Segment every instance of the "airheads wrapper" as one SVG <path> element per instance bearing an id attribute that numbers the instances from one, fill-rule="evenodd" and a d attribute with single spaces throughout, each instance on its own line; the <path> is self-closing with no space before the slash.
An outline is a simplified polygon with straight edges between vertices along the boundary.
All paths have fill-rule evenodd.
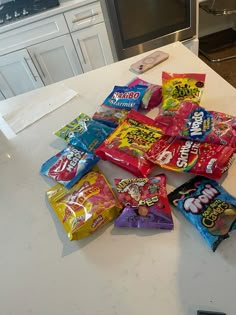
<path id="1" fill-rule="evenodd" d="M 229 147 L 194 141 L 179 139 L 175 137 L 163 136 L 155 142 L 145 155 L 148 160 L 162 167 L 163 168 L 179 172 L 187 172 L 204 176 L 219 180 L 225 172 L 229 169 L 234 159 L 233 155 L 234 153 L 234 149 Z"/>
<path id="2" fill-rule="evenodd" d="M 82 113 L 77 117 L 59 130 L 55 132 L 55 135 L 62 138 L 70 144 L 75 146 L 78 148 L 88 152 L 93 152 L 95 148 L 97 148 L 107 137 L 113 130 L 113 128 L 107 126 L 94 120 L 86 114 Z"/>
<path id="3" fill-rule="evenodd" d="M 117 216 L 122 208 L 119 202 L 114 194 L 108 181 L 101 171 L 95 166 L 93 170 L 88 173 L 82 178 L 69 190 L 59 184 L 51 188 L 47 192 L 47 196 L 50 203 L 62 224 L 70 240 L 78 240 L 83 238 L 98 230 Z"/>
<path id="4" fill-rule="evenodd" d="M 151 178 L 137 178 L 119 179 L 115 179 L 115 182 L 119 200 L 125 207 L 120 216 L 115 221 L 115 226 L 120 227 L 154 228 L 155 229 L 173 229 L 173 222 L 169 204 L 168 202 L 166 190 L 166 179 L 165 175 L 159 175 Z"/>
<path id="5" fill-rule="evenodd" d="M 94 120 L 104 124 L 110 127 L 115 128 L 119 125 L 123 118 L 127 115 L 128 111 L 126 110 L 120 110 L 108 109 L 104 109 L 106 110 L 102 110 L 95 112 L 92 118 Z"/>
<path id="6" fill-rule="evenodd" d="M 70 188 L 85 174 L 99 161 L 98 157 L 91 153 L 89 153 L 79 150 L 73 146 L 69 145 L 69 146 L 51 158 L 43 164 L 40 170 L 40 173 L 49 177 L 62 184 L 67 188 Z"/>
<path id="7" fill-rule="evenodd" d="M 218 246 L 224 239 L 229 237 L 229 232 L 236 229 L 236 198 L 232 196 L 218 183 L 214 180 L 199 176 L 197 176 L 184 184 L 172 192 L 168 195 L 169 201 L 180 210 L 183 215 L 196 227 L 214 252 Z"/>
<path id="8" fill-rule="evenodd" d="M 162 93 L 163 97 L 161 109 L 163 115 L 173 115 L 183 101 L 191 101 L 199 104 L 201 99 L 202 94 L 205 83 L 205 74 L 191 73 L 187 73 L 181 74 L 162 72 Z"/>
<path id="9" fill-rule="evenodd" d="M 143 85 L 135 85 L 137 86 L 130 87 L 130 88 L 126 86 L 115 86 L 113 90 L 110 94 L 105 100 L 101 106 L 104 106 L 110 108 L 121 110 L 126 110 L 130 111 L 132 109 L 138 110 L 140 106 L 143 96 L 147 88 L 147 86 Z"/>
<path id="10" fill-rule="evenodd" d="M 150 83 L 141 79 L 137 77 L 132 80 L 132 81 L 128 83 L 128 87 L 132 87 L 136 85 L 143 85 L 147 86 L 147 88 L 141 102 L 141 108 L 143 109 L 147 109 L 149 110 L 156 107 L 160 105 L 162 101 L 162 86 Z"/>
<path id="11" fill-rule="evenodd" d="M 145 153 L 157 139 L 161 136 L 160 129 L 153 126 L 154 121 L 150 118 L 142 114 L 132 110 L 124 119 L 120 125 L 115 130 L 95 151 L 96 154 L 104 160 L 108 160 L 130 172 L 137 176 L 147 176 L 154 166 L 154 164 L 145 159 Z"/>
<path id="12" fill-rule="evenodd" d="M 234 116 L 214 111 L 209 111 L 202 107 L 199 107 L 196 103 L 188 102 L 183 102 L 179 107 L 174 116 L 169 116 L 161 114 L 155 118 L 155 123 L 158 127 L 162 129 L 165 134 L 172 136 L 179 136 L 183 138 L 205 142 L 229 146 L 235 148 L 236 148 L 236 117 Z"/>

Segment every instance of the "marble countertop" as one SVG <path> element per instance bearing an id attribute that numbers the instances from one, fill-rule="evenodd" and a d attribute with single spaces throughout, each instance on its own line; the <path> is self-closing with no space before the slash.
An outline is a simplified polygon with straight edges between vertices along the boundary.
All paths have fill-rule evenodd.
<path id="1" fill-rule="evenodd" d="M 63 142 L 54 136 L 53 132 L 83 112 L 92 115 L 115 85 L 124 85 L 135 76 L 128 70 L 129 66 L 150 52 L 65 80 L 64 84 L 78 93 L 72 100 L 17 134 L 15 138 L 7 141 L 1 133 L 0 138 L 0 199 L 1 209 L 0 232 L 1 246 L 0 275 L 1 313 L 5 315 L 15 314 L 28 315 L 56 314 L 61 315 L 142 315 L 147 313 L 151 315 L 196 315 L 198 309 L 225 312 L 229 315 L 235 315 L 236 251 L 236 233 L 222 243 L 214 254 L 193 226 L 177 211 L 173 210 L 174 230 L 170 232 L 114 228 L 112 223 L 92 236 L 83 240 L 70 242 L 55 214 L 46 201 L 45 191 L 55 183 L 39 175 L 41 164 L 65 146 Z M 236 90 L 180 43 L 177 42 L 160 48 L 170 55 L 169 59 L 142 75 L 143 79 L 160 85 L 162 71 L 181 73 L 195 72 L 206 73 L 206 84 L 201 104 L 208 109 L 213 109 L 236 115 Z M 99 161 L 99 165 L 112 183 L 115 176 L 126 177 L 131 175 L 108 162 Z M 192 176 L 188 174 L 182 174 L 166 171 L 168 193 Z M 231 193 L 235 195 L 236 169 L 235 161 L 229 172 L 220 182 Z M 36 94 L 34 90 L 26 94 L 29 102 L 33 102 Z M 50 86 L 37 91 L 51 97 Z M 2 106 L 8 104 L 8 100 L 0 102 L 0 111 Z M 17 96 L 15 100 L 20 101 L 22 96 Z M 164 172 L 157 168 L 157 172 Z"/>

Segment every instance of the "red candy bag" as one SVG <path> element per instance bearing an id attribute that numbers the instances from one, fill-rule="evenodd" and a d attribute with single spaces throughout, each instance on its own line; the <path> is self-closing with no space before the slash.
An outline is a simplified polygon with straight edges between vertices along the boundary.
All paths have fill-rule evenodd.
<path id="1" fill-rule="evenodd" d="M 150 148 L 146 154 L 146 158 L 150 161 L 164 168 L 179 172 L 187 172 L 204 176 L 218 180 L 228 169 L 231 165 L 234 159 L 233 157 L 234 149 L 229 147 L 212 144 L 180 139 L 174 138 L 176 137 L 163 136 Z"/>
<path id="2" fill-rule="evenodd" d="M 145 159 L 145 153 L 157 139 L 161 136 L 161 132 L 159 128 L 153 126 L 154 120 L 133 110 L 132 109 L 122 122 L 108 138 L 95 150 L 95 154 L 104 160 L 108 160 L 130 172 L 137 176 L 144 177 L 142 176 L 147 176 L 154 166 L 151 162 Z"/>
<path id="3" fill-rule="evenodd" d="M 160 114 L 155 118 L 155 122 L 158 127 L 162 129 L 163 133 L 170 136 L 179 136 L 186 139 L 194 140 L 228 146 L 236 148 L 236 117 L 226 114 L 214 111 L 208 111 L 202 107 L 198 106 L 196 103 L 190 102 L 183 102 L 173 116 L 169 116 Z"/>
<path id="4" fill-rule="evenodd" d="M 173 222 L 169 203 L 167 198 L 166 185 L 166 176 L 162 174 L 151 178 L 137 178 L 119 179 L 115 179 L 116 186 L 119 200 L 125 207 L 120 216 L 115 221 L 115 226 L 120 227 L 154 228 L 159 229 L 173 229 Z"/>

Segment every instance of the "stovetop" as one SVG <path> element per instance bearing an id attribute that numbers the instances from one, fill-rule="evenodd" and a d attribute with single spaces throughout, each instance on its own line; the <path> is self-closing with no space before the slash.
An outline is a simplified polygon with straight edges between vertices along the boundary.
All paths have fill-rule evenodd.
<path id="1" fill-rule="evenodd" d="M 7 24 L 29 16 L 46 10 L 55 7 L 59 5 L 59 1 L 57 0 L 0 0 L 0 26 L 6 25 Z"/>

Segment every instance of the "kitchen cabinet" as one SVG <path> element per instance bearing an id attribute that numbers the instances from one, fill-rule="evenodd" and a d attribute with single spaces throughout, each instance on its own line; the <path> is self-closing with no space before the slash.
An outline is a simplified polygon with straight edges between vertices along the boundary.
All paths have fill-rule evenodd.
<path id="1" fill-rule="evenodd" d="M 108 37 L 104 23 L 99 23 L 101 24 L 94 25 L 80 30 L 72 33 L 72 37 L 80 60 L 84 72 L 85 72 L 104 66 L 113 62 L 113 57 L 112 55 Z"/>
<path id="2" fill-rule="evenodd" d="M 68 7 L 66 4 L 54 10 L 55 14 L 45 18 L 46 12 L 38 15 L 38 21 L 30 22 L 29 16 L 29 23 L 17 27 L 12 23 L 13 27 L 4 31 L 0 31 L 0 100 L 26 92 L 45 85 L 48 85 L 103 66 L 114 62 L 113 58 L 102 11 L 101 6 L 99 1 L 83 4 L 78 0 L 78 7 L 76 1 L 68 1 Z M 14 23 L 19 25 L 20 21 Z"/>
<path id="3" fill-rule="evenodd" d="M 22 93 L 24 93 L 37 88 L 44 86 L 44 85 L 26 49 L 20 50 L 0 57 L 0 88 L 1 92 L 0 95 L 0 99 L 12 97 Z"/>
<path id="4" fill-rule="evenodd" d="M 44 42 L 37 44 L 27 48 L 28 51 L 45 85 L 57 82 L 71 77 L 79 74 L 83 73 L 79 60 L 74 47 L 73 43 L 69 34 Z"/>

